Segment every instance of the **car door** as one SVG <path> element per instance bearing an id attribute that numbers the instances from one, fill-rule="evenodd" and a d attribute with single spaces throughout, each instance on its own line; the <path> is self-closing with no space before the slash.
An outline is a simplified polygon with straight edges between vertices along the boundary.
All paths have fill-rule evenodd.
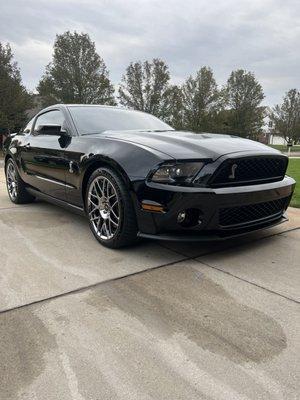
<path id="1" fill-rule="evenodd" d="M 43 131 L 39 131 L 38 127 L 45 125 L 59 125 L 64 129 L 68 129 L 65 116 L 61 110 L 57 109 L 52 109 L 37 116 L 34 122 L 33 128 L 30 134 L 26 136 L 26 140 L 24 140 L 20 149 L 19 148 L 21 162 L 25 177 L 24 180 L 36 189 L 46 194 L 61 200 L 66 200 L 66 190 L 65 181 L 66 171 L 69 166 L 65 156 L 65 148 L 68 140 L 66 136 L 52 135 L 45 134 Z"/>
<path id="2" fill-rule="evenodd" d="M 71 204 L 81 207 L 83 206 L 81 187 L 80 188 L 82 177 L 82 164 L 87 156 L 85 150 L 87 150 L 87 145 L 82 137 L 76 136 L 78 137 L 72 137 L 71 142 L 66 147 L 66 151 L 65 155 L 69 166 L 68 170 L 66 172 L 66 191 L 67 201 Z"/>

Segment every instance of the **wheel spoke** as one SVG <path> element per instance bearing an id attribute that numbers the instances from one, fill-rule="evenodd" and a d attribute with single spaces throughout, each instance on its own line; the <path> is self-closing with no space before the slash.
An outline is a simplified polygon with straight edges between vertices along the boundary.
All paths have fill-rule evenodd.
<path id="1" fill-rule="evenodd" d="M 95 184 L 95 190 L 97 194 L 97 197 L 103 197 L 104 193 L 103 195 L 103 191 L 98 181 L 96 181 Z"/>
<path id="2" fill-rule="evenodd" d="M 111 185 L 107 185 L 107 192 L 106 196 L 109 201 L 110 195 L 113 190 Z"/>
<path id="3" fill-rule="evenodd" d="M 102 233 L 104 230 L 106 234 L 106 222 L 103 222 L 103 223 L 100 230 L 100 237 Z"/>
<path id="4" fill-rule="evenodd" d="M 12 182 L 14 180 L 14 176 L 11 170 L 10 165 L 8 171 L 8 176 Z"/>
<path id="5" fill-rule="evenodd" d="M 96 207 L 98 207 L 98 204 L 94 202 L 90 197 L 89 199 L 90 203 Z"/>
<path id="6" fill-rule="evenodd" d="M 114 222 L 110 217 L 109 220 L 114 226 L 118 226 L 118 223 Z"/>
<path id="7" fill-rule="evenodd" d="M 97 209 L 98 211 L 98 207 L 95 206 L 94 208 L 89 211 L 89 215 L 93 214 Z"/>
<path id="8" fill-rule="evenodd" d="M 112 208 L 111 207 L 110 213 L 118 220 L 119 220 L 119 218 Z"/>
<path id="9" fill-rule="evenodd" d="M 107 179 L 105 179 L 106 184 L 105 185 L 104 195 L 107 199 L 108 195 L 108 185 L 109 183 Z"/>
<path id="10" fill-rule="evenodd" d="M 99 215 L 99 218 L 97 222 L 97 229 L 99 232 L 100 221 L 101 223 L 101 218 Z M 102 228 L 101 227 L 101 229 L 102 229 Z"/>
<path id="11" fill-rule="evenodd" d="M 98 195 L 95 194 L 91 192 L 90 195 L 98 199 L 99 198 Z"/>
<path id="12" fill-rule="evenodd" d="M 108 227 L 106 224 L 108 232 L 108 233 L 110 237 L 113 236 L 112 233 L 111 219 L 109 217 L 107 221 L 108 221 Z"/>
<path id="13" fill-rule="evenodd" d="M 111 206 L 111 208 L 113 208 L 118 204 L 118 200 L 116 200 Z"/>
<path id="14" fill-rule="evenodd" d="M 102 186 L 101 186 L 103 197 L 105 197 L 105 191 L 106 181 L 104 177 L 102 180 Z"/>

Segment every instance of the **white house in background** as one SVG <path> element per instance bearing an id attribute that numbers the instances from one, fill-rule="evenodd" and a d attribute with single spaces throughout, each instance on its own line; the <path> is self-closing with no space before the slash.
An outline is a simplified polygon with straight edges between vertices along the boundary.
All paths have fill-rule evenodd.
<path id="1" fill-rule="evenodd" d="M 269 136 L 269 144 L 274 145 L 286 145 L 287 143 L 285 139 L 283 137 L 276 135 L 270 133 Z"/>
<path id="2" fill-rule="evenodd" d="M 277 134 L 272 133 L 273 123 L 270 119 L 268 115 L 270 115 L 271 111 L 271 108 L 267 107 L 268 113 L 267 111 L 267 115 L 264 120 L 264 132 L 265 132 L 268 139 L 268 144 L 273 145 L 286 145 L 287 143 L 285 139 Z"/>

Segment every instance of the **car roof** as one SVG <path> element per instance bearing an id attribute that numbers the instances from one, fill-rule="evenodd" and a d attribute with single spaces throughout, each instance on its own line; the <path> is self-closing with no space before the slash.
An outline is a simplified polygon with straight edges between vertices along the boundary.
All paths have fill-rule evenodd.
<path id="1" fill-rule="evenodd" d="M 62 103 L 58 103 L 60 104 L 55 104 L 48 107 L 46 108 L 59 107 L 65 108 L 70 107 L 79 107 L 77 106 L 84 107 L 96 107 L 107 108 L 124 109 L 122 110 L 126 109 L 126 108 L 118 106 L 107 105 L 99 104 L 76 104 L 72 103 L 68 104 Z"/>
<path id="2" fill-rule="evenodd" d="M 85 108 L 93 107 L 97 108 L 96 107 L 105 109 L 109 109 L 124 110 L 141 112 L 142 111 L 135 110 L 131 110 L 127 108 L 118 106 L 114 106 L 99 104 L 73 104 L 75 103 L 68 104 L 62 103 L 58 103 L 49 106 L 40 110 L 36 115 L 36 116 L 45 112 L 50 111 L 54 109 L 64 109 L 76 107 L 87 107 Z"/>

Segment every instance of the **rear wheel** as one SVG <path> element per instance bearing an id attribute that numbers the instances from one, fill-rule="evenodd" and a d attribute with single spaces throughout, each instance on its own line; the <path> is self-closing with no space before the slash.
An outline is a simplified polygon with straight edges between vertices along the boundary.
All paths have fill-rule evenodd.
<path id="1" fill-rule="evenodd" d="M 16 204 L 20 204 L 29 203 L 34 201 L 34 197 L 27 192 L 26 187 L 19 174 L 16 166 L 14 161 L 11 158 L 7 161 L 5 170 L 6 174 L 6 181 L 8 193 L 11 201 Z"/>
<path id="2" fill-rule="evenodd" d="M 91 230 L 98 241 L 106 247 L 115 248 L 119 248 L 133 244 L 137 239 L 137 225 L 135 212 L 129 192 L 123 180 L 110 168 L 99 168 L 91 176 L 87 185 L 86 200 L 86 209 L 89 220 Z"/>

